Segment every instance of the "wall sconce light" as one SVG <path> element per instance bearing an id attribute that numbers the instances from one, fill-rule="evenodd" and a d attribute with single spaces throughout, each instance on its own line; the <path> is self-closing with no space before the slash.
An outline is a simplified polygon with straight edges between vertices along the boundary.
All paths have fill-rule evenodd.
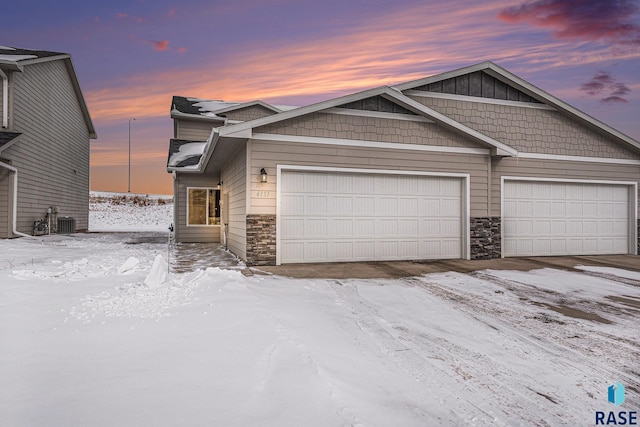
<path id="1" fill-rule="evenodd" d="M 220 190 L 221 189 L 222 181 L 219 181 L 217 184 L 216 189 Z"/>
<path id="2" fill-rule="evenodd" d="M 267 173 L 265 169 L 266 168 L 261 168 L 260 172 L 261 176 L 261 181 L 262 183 L 266 183 L 267 181 Z"/>

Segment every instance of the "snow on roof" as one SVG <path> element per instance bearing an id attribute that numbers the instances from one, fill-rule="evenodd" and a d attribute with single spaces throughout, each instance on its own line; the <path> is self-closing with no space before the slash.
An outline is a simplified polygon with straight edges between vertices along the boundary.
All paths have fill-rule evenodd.
<path id="1" fill-rule="evenodd" d="M 13 62 L 18 62 L 26 60 L 50 57 L 55 56 L 66 55 L 65 53 L 57 52 L 46 51 L 26 49 L 12 47 L 6 46 L 0 46 L 0 61 Z"/>
<path id="2" fill-rule="evenodd" d="M 197 168 L 205 148 L 206 142 L 183 140 L 175 139 L 171 139 L 170 144 L 169 157 L 167 165 L 169 167 L 174 167 L 189 168 L 193 169 Z"/>
<path id="3" fill-rule="evenodd" d="M 199 110 L 201 115 L 217 117 L 215 112 L 227 108 L 236 106 L 241 104 L 237 102 L 228 102 L 217 100 L 206 100 L 194 98 L 187 98 L 188 101 L 195 102 L 191 105 Z"/>

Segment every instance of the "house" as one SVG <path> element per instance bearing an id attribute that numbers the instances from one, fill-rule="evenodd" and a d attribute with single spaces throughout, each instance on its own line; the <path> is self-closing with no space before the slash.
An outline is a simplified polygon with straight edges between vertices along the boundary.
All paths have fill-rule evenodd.
<path id="1" fill-rule="evenodd" d="M 59 224 L 67 231 L 86 230 L 88 226 L 90 139 L 96 139 L 96 134 L 69 54 L 62 53 L 22 49 L 0 46 L 0 115 L 2 122 L 0 133 L 0 238 L 30 235 L 34 232 L 34 221 L 47 218 L 47 231 L 56 231 Z"/>
<path id="2" fill-rule="evenodd" d="M 249 264 L 428 259 L 487 259 L 500 257 L 638 253 L 638 184 L 640 180 L 640 143 L 545 92 L 490 61 L 391 87 L 384 86 L 294 109 L 285 109 L 258 101 L 244 104 L 174 97 L 171 110 L 175 131 L 169 149 L 168 171 L 174 175 L 176 240 L 184 242 L 225 242 L 229 249 Z"/>

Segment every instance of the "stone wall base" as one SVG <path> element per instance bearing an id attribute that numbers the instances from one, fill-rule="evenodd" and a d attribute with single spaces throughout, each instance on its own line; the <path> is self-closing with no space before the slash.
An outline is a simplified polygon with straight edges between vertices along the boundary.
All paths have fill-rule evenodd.
<path id="1" fill-rule="evenodd" d="M 247 240 L 246 251 L 246 257 L 247 265 L 251 266 L 268 265 L 276 265 L 276 215 L 258 215 L 252 214 L 246 216 L 246 236 Z"/>
<path id="2" fill-rule="evenodd" d="M 470 219 L 470 255 L 472 260 L 496 259 L 501 257 L 501 217 L 478 217 Z"/>

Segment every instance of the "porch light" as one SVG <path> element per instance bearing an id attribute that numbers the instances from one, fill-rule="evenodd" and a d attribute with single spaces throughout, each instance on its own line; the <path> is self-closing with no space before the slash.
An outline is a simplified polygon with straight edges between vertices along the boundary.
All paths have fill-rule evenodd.
<path id="1" fill-rule="evenodd" d="M 260 172 L 261 176 L 261 181 L 262 183 L 266 183 L 267 181 L 267 173 L 265 169 L 266 168 L 261 168 Z"/>

